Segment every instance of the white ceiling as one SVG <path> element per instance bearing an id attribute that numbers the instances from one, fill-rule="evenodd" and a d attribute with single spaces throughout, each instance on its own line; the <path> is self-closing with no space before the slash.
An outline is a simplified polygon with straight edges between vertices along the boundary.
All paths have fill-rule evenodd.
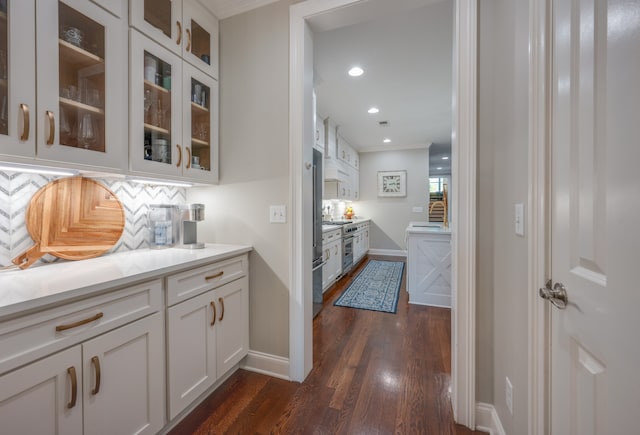
<path id="1" fill-rule="evenodd" d="M 319 114 L 324 117 L 329 116 L 339 125 L 340 134 L 360 152 L 422 148 L 430 147 L 431 174 L 450 173 L 450 159 L 442 161 L 442 156 L 450 155 L 452 119 L 452 68 L 453 0 L 368 0 L 313 17 L 308 22 L 314 34 L 314 79 Z M 278 0 L 199 0 L 220 19 L 226 18 L 274 2 Z M 359 78 L 351 78 L 345 73 L 355 63 L 365 68 L 365 74 Z M 379 114 L 369 115 L 366 110 L 374 105 L 380 109 Z M 380 127 L 378 121 L 389 121 L 389 127 Z M 393 140 L 388 145 L 381 141 L 386 137 Z"/>
<path id="2" fill-rule="evenodd" d="M 395 149 L 425 148 L 431 144 L 451 144 L 453 0 L 371 0 L 361 4 L 323 15 L 309 21 L 314 34 L 314 54 L 315 84 L 319 114 L 324 117 L 329 116 L 339 125 L 339 131 L 352 146 L 362 152 Z M 358 78 L 348 77 L 347 70 L 356 64 L 364 68 L 365 74 Z M 369 115 L 366 110 L 373 105 L 380 109 L 379 114 Z M 378 121 L 389 121 L 390 127 L 380 127 Z M 386 136 L 393 141 L 389 144 L 381 142 Z"/>

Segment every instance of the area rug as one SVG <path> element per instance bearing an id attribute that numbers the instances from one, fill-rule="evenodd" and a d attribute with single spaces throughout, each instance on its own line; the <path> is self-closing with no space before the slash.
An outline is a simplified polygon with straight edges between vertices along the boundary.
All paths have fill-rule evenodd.
<path id="1" fill-rule="evenodd" d="M 396 313 L 400 287 L 404 265 L 404 262 L 395 262 L 389 261 L 371 260 L 334 303 L 334 305 L 383 312 Z"/>

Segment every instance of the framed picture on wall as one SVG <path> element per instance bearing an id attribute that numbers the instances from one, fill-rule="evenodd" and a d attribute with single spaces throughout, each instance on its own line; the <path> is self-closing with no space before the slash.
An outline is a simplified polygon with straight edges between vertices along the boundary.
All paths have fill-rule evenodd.
<path id="1" fill-rule="evenodd" d="M 378 171 L 378 197 L 406 197 L 406 171 Z"/>

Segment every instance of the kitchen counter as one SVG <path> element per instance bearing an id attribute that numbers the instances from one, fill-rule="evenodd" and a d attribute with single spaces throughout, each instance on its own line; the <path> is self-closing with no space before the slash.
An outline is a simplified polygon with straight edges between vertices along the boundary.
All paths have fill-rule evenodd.
<path id="1" fill-rule="evenodd" d="M 342 225 L 323 224 L 322 227 L 322 231 L 323 233 L 329 231 L 337 229 L 342 227 Z M 356 218 L 351 220 L 352 224 L 358 224 L 367 222 L 371 222 L 369 218 Z"/>
<path id="2" fill-rule="evenodd" d="M 143 249 L 117 253 L 80 261 L 63 261 L 22 270 L 0 271 L 0 322 L 15 315 L 50 307 L 82 297 L 82 298 L 108 290 L 198 266 L 242 254 L 252 250 L 251 246 L 240 245 L 206 244 L 204 249 L 193 250 L 174 248 L 156 250 Z"/>
<path id="3" fill-rule="evenodd" d="M 409 234 L 435 233 L 450 234 L 451 232 L 450 228 L 444 229 L 439 223 L 417 222 L 410 222 L 409 226 L 406 229 L 406 233 Z"/>

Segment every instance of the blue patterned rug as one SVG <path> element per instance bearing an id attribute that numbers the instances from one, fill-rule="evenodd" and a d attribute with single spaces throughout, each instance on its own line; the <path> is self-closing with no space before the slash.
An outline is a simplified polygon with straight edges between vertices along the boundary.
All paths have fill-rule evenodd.
<path id="1" fill-rule="evenodd" d="M 349 286 L 335 302 L 334 305 L 339 306 L 393 313 L 397 312 L 398 295 L 401 283 L 404 265 L 404 262 L 398 262 L 371 260 Z"/>

